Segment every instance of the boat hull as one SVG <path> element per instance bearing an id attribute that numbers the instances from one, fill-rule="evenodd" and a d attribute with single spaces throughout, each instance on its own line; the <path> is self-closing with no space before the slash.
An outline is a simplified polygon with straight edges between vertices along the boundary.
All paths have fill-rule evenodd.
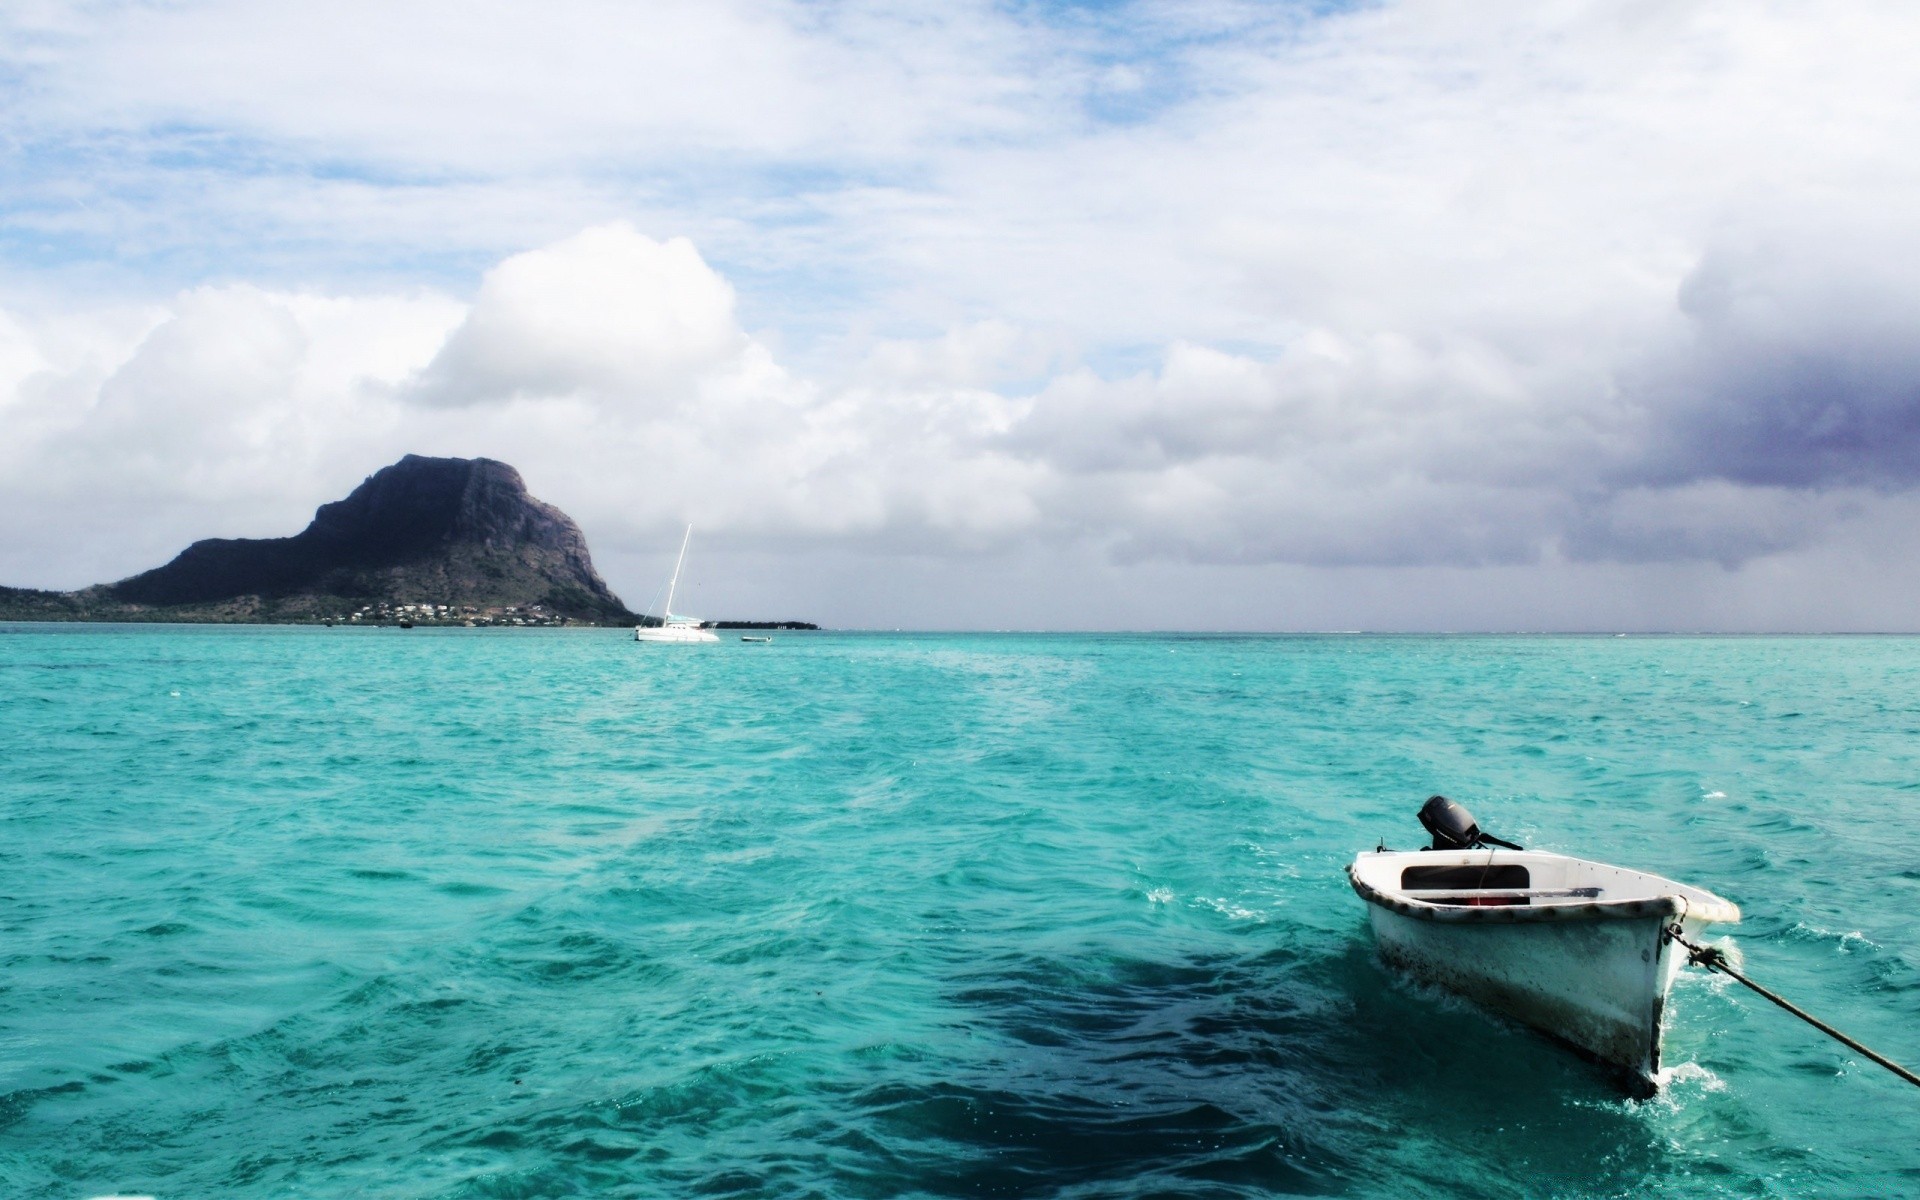
<path id="1" fill-rule="evenodd" d="M 1551 1036 L 1619 1072 L 1629 1091 L 1650 1095 L 1658 1077 L 1664 1001 L 1679 964 L 1662 932 L 1671 917 L 1653 916 L 1537 923 L 1471 924 L 1418 920 L 1370 903 L 1371 920 L 1381 959 L 1414 978 L 1446 989 Z"/>
<path id="2" fill-rule="evenodd" d="M 1366 903 L 1380 956 L 1387 964 L 1540 1031 L 1615 1070 L 1630 1093 L 1651 1095 L 1660 1079 L 1662 1026 L 1667 993 L 1685 959 L 1665 932 L 1674 925 L 1693 938 L 1709 923 L 1738 921 L 1738 908 L 1713 893 L 1642 872 L 1545 852 L 1475 851 L 1361 853 L 1349 870 L 1350 883 Z"/>
<path id="3" fill-rule="evenodd" d="M 669 625 L 657 627 L 636 627 L 635 640 L 639 642 L 673 644 L 718 643 L 721 639 L 712 631 L 690 626 Z"/>

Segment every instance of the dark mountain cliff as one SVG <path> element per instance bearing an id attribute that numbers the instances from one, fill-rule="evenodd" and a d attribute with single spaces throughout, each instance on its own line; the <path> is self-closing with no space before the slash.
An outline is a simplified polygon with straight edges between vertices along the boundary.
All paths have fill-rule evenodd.
<path id="1" fill-rule="evenodd" d="M 541 606 L 545 612 L 577 620 L 630 624 L 635 618 L 597 575 L 578 527 L 561 511 L 530 496 L 514 468 L 490 459 L 429 458 L 411 455 L 371 476 L 343 500 L 323 505 L 304 532 L 280 539 L 212 539 L 195 542 L 168 564 L 113 584 L 67 594 L 0 591 L 0 607 L 22 616 L 172 616 L 185 619 L 296 620 L 341 615 L 368 604 L 438 604 L 479 609 Z"/>

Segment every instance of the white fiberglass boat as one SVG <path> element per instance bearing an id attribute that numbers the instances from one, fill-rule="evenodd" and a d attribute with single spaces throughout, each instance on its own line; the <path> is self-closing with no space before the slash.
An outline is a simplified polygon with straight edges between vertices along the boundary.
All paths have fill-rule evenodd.
<path id="1" fill-rule="evenodd" d="M 1674 946 L 1670 928 L 1693 940 L 1707 923 L 1739 921 L 1739 908 L 1711 892 L 1643 872 L 1541 851 L 1528 851 L 1482 834 L 1462 807 L 1435 796 L 1419 814 L 1435 841 L 1427 851 L 1360 853 L 1347 871 L 1353 888 L 1366 901 L 1380 955 L 1389 964 L 1548 1034 L 1620 1073 L 1631 1092 L 1650 1096 L 1659 1085 L 1661 1037 L 1666 994 L 1688 955 Z"/>
<path id="2" fill-rule="evenodd" d="M 689 523 L 668 589 L 662 624 L 658 626 L 637 626 L 634 631 L 635 641 L 654 643 L 718 643 L 720 639 L 716 633 L 703 627 L 698 617 L 676 616 L 672 611 L 673 598 L 691 534 Z"/>

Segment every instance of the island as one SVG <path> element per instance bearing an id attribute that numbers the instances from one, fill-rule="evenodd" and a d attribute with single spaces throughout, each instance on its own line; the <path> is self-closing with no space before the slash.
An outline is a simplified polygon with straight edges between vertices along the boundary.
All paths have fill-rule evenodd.
<path id="1" fill-rule="evenodd" d="M 497 460 L 409 456 L 372 474 L 343 500 L 321 505 L 307 529 L 289 538 L 196 541 L 167 564 L 114 583 L 65 592 L 0 586 L 0 620 L 508 626 L 633 625 L 658 621 L 629 611 L 598 575 L 578 526 L 562 510 L 531 497 L 516 469 Z M 727 628 L 812 629 L 810 622 L 717 622 Z"/>

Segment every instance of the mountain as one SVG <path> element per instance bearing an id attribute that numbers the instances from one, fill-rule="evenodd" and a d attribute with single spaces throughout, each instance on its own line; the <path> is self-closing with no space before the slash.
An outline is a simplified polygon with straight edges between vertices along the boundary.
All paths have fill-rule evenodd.
<path id="1" fill-rule="evenodd" d="M 594 570 L 581 530 L 563 512 L 530 496 L 517 470 L 496 460 L 409 456 L 373 474 L 343 500 L 323 505 L 302 533 L 279 539 L 212 539 L 195 542 L 168 564 L 114 583 L 66 593 L 0 588 L 0 618 L 256 621 L 314 620 L 412 604 L 447 605 L 453 614 L 541 610 L 542 618 L 632 625 L 636 620 Z"/>

